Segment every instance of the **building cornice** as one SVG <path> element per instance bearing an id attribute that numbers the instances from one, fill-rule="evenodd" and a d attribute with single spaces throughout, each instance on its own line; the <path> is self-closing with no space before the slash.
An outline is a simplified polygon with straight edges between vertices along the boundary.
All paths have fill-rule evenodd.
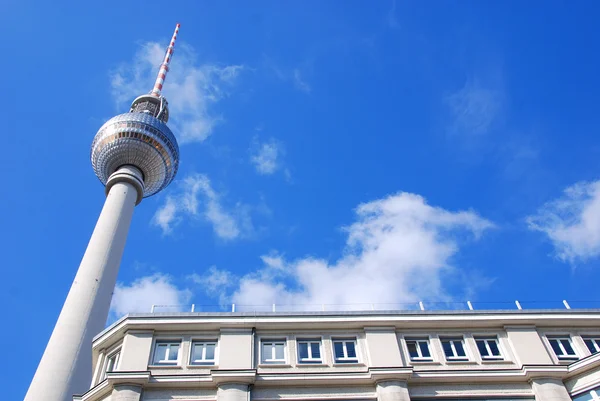
<path id="1" fill-rule="evenodd" d="M 91 401 L 99 399 L 111 392 L 115 385 L 126 384 L 130 384 L 143 386 L 148 384 L 152 376 L 150 371 L 137 371 L 133 372 L 108 372 L 106 375 L 106 379 L 82 395 L 76 396 L 73 397 L 73 401 Z"/>
<path id="2" fill-rule="evenodd" d="M 353 385 L 353 386 L 370 385 L 391 380 L 407 382 L 409 386 L 415 386 L 448 383 L 457 384 L 488 383 L 502 384 L 515 383 L 525 383 L 544 378 L 554 378 L 562 380 L 600 367 L 600 353 L 570 365 L 526 365 L 517 369 L 480 369 L 458 370 L 424 370 L 414 371 L 414 367 L 386 367 L 366 368 L 360 371 L 302 372 L 293 371 L 273 373 L 258 373 L 255 369 L 227 370 L 213 370 L 206 374 L 152 375 L 150 371 L 132 372 L 109 372 L 106 379 L 83 395 L 74 397 L 74 401 L 92 401 L 97 400 L 109 393 L 116 384 L 134 384 L 149 388 L 188 388 L 192 386 L 198 388 L 216 388 L 224 384 L 253 384 L 260 387 L 297 386 L 326 386 L 331 387 Z M 576 392 L 582 392 L 584 387 L 572 389 Z"/>
<path id="3" fill-rule="evenodd" d="M 597 374 L 600 370 L 600 353 L 596 353 L 573 363 L 568 366 L 569 370 L 565 382 L 565 384 L 572 395 L 576 395 L 595 388 L 600 385 L 600 375 Z M 579 379 L 590 374 L 593 379 L 580 381 Z"/>
<path id="4" fill-rule="evenodd" d="M 430 312 L 426 311 L 410 312 L 382 312 L 302 313 L 268 313 L 258 314 L 236 313 L 180 313 L 132 314 L 120 319 L 95 337 L 94 348 L 101 348 L 101 344 L 107 341 L 114 341 L 114 336 L 123 336 L 126 330 L 151 330 L 160 331 L 162 326 L 168 326 L 169 331 L 212 330 L 248 330 L 254 328 L 258 330 L 290 330 L 297 329 L 299 325 L 308 325 L 313 329 L 354 329 L 381 330 L 382 326 L 389 330 L 432 329 L 443 329 L 450 328 L 463 329 L 475 327 L 484 328 L 502 328 L 509 327 L 513 329 L 546 326 L 591 327 L 600 325 L 600 310 L 564 310 L 474 311 Z"/>

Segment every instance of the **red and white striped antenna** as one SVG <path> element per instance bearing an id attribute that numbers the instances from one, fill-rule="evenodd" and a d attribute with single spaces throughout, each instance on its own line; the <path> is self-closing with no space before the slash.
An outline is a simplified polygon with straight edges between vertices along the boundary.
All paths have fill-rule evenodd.
<path id="1" fill-rule="evenodd" d="M 153 88 L 150 94 L 157 97 L 161 97 L 161 93 L 165 78 L 169 69 L 169 64 L 172 56 L 175 43 L 180 26 L 177 22 L 175 30 L 169 45 L 166 51 L 164 59 L 161 65 Z"/>

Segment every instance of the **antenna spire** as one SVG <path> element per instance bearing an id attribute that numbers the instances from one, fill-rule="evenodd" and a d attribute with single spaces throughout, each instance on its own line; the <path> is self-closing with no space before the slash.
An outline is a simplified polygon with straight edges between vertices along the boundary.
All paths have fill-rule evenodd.
<path id="1" fill-rule="evenodd" d="M 150 94 L 157 97 L 161 97 L 161 92 L 163 85 L 164 81 L 169 70 L 169 64 L 172 56 L 175 43 L 180 26 L 177 22 L 175 30 L 169 45 L 166 51 L 164 59 L 161 65 L 153 88 Z"/>

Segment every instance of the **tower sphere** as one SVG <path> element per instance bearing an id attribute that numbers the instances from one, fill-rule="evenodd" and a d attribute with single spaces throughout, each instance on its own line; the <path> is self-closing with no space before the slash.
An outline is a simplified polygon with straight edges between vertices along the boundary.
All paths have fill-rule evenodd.
<path id="1" fill-rule="evenodd" d="M 91 161 L 95 173 L 102 183 L 106 185 L 110 176 L 121 167 L 128 165 L 135 166 L 142 172 L 144 184 L 143 197 L 148 197 L 155 194 L 165 188 L 173 179 L 177 172 L 179 161 L 179 148 L 174 135 L 165 123 L 145 110 L 146 112 L 131 112 L 115 116 L 106 122 L 98 131 L 91 146 Z M 136 99 L 132 108 L 133 111 L 139 98 L 151 98 L 150 94 Z"/>
<path id="2" fill-rule="evenodd" d="M 101 127 L 94 138 L 91 148 L 91 162 L 96 175 L 105 186 L 107 196 L 116 179 L 110 179 L 111 175 L 119 176 L 119 180 L 131 180 L 138 189 L 137 203 L 141 202 L 142 198 L 151 196 L 168 186 L 177 173 L 179 161 L 179 149 L 176 139 L 166 124 L 169 118 L 168 102 L 162 94 L 162 89 L 169 67 L 180 24 L 177 24 L 161 65 L 152 91 L 148 94 L 137 97 L 133 102 L 129 113 L 122 114 L 112 118 Z"/>

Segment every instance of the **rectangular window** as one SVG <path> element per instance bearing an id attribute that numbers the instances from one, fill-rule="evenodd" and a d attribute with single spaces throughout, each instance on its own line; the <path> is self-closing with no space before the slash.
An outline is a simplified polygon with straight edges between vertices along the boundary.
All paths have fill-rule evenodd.
<path id="1" fill-rule="evenodd" d="M 596 336 L 584 336 L 583 339 L 590 353 L 594 354 L 598 352 L 600 352 L 600 337 Z"/>
<path id="2" fill-rule="evenodd" d="M 416 361 L 432 361 L 432 357 L 430 351 L 427 339 L 406 339 L 407 346 L 411 360 Z"/>
<path id="3" fill-rule="evenodd" d="M 577 356 L 573 348 L 569 337 L 549 337 L 548 340 L 556 356 L 560 359 L 577 359 Z"/>
<path id="4" fill-rule="evenodd" d="M 358 359 L 356 351 L 356 339 L 339 339 L 337 340 L 333 340 L 333 344 L 335 360 L 336 363 L 357 363 Z"/>
<path id="5" fill-rule="evenodd" d="M 586 392 L 573 398 L 573 401 L 596 401 L 600 400 L 600 388 L 596 388 L 596 389 Z"/>
<path id="6" fill-rule="evenodd" d="M 262 363 L 269 363 L 271 364 L 286 363 L 285 354 L 286 340 L 264 340 L 261 344 L 262 349 L 261 350 L 261 358 Z"/>
<path id="7" fill-rule="evenodd" d="M 105 367 L 102 374 L 101 380 L 105 379 L 107 373 L 116 371 L 118 367 L 120 356 L 120 350 L 118 351 L 113 353 L 109 355 L 106 359 Z"/>
<path id="8" fill-rule="evenodd" d="M 450 361 L 467 361 L 468 359 L 465 350 L 463 340 L 462 338 L 448 338 L 444 339 L 441 339 L 442 346 L 447 360 Z"/>
<path id="9" fill-rule="evenodd" d="M 217 343 L 216 341 L 195 341 L 192 344 L 192 348 L 190 364 L 194 365 L 215 365 L 215 358 Z"/>
<path id="10" fill-rule="evenodd" d="M 181 341 L 157 341 L 156 343 L 154 355 L 153 360 L 153 365 L 177 365 L 179 362 L 179 356 L 181 345 Z"/>
<path id="11" fill-rule="evenodd" d="M 480 354 L 482 359 L 487 360 L 499 360 L 503 359 L 499 348 L 498 341 L 496 337 L 476 337 L 475 340 Z"/>
<path id="12" fill-rule="evenodd" d="M 298 363 L 322 363 L 321 352 L 321 340 L 297 340 L 298 348 Z"/>

